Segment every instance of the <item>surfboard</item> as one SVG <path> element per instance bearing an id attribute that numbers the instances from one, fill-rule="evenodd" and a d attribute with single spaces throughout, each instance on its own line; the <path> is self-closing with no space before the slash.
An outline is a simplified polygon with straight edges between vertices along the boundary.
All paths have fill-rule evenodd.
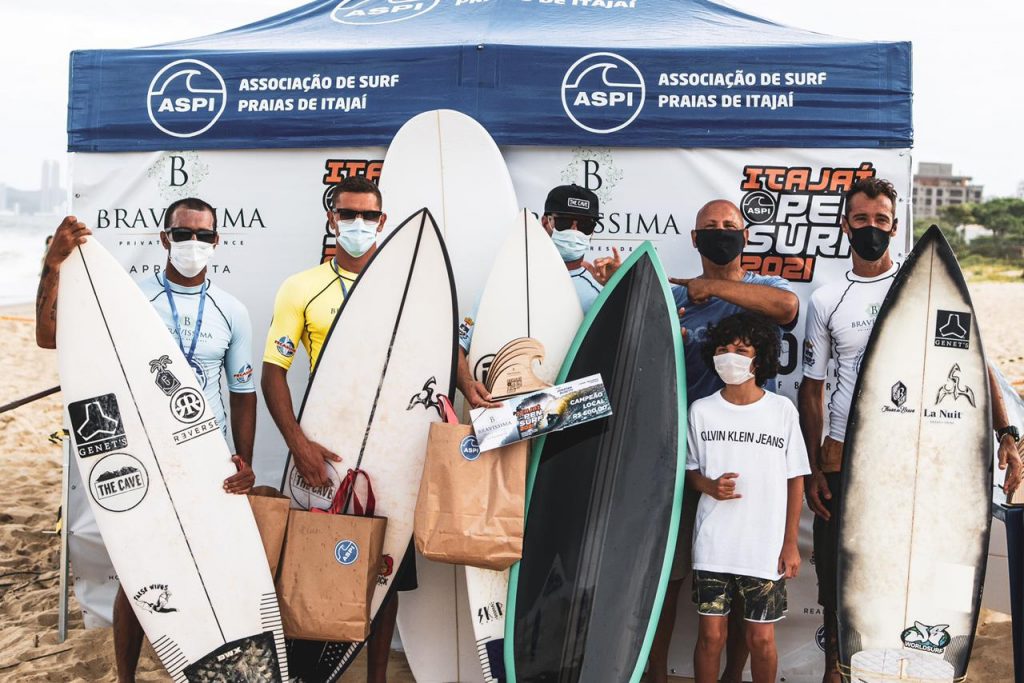
<path id="1" fill-rule="evenodd" d="M 308 437 L 341 456 L 343 462 L 326 464 L 331 484 L 318 490 L 308 486 L 289 459 L 282 488 L 297 509 L 327 508 L 347 470 L 358 467 L 368 472 L 376 497 L 376 515 L 388 518 L 382 568 L 370 608 L 373 617 L 393 593 L 393 578 L 411 544 L 414 514 L 430 423 L 441 420 L 437 394 L 452 395 L 456 353 L 455 324 L 456 304 L 452 274 L 442 236 L 429 211 L 422 209 L 403 222 L 380 246 L 348 294 L 328 334 L 300 408 L 299 423 Z M 288 649 L 293 671 L 305 681 L 335 681 L 348 667 L 363 644 L 291 642 Z"/>
<path id="2" fill-rule="evenodd" d="M 495 354 L 507 344 L 519 338 L 533 338 L 543 345 L 545 352 L 543 360 L 532 365 L 536 378 L 549 383 L 554 381 L 583 318 L 581 306 L 567 269 L 550 238 L 531 213 L 524 210 L 514 220 L 505 243 L 496 259 L 481 298 L 468 357 L 469 366 L 477 380 L 486 384 Z M 486 681 L 504 680 L 504 653 L 505 611 L 509 572 L 467 567 L 465 571 L 470 611 L 482 673 Z"/>
<path id="3" fill-rule="evenodd" d="M 667 280 L 653 246 L 645 241 L 611 278 L 584 319 L 557 378 L 558 383 L 598 373 L 603 377 L 614 413 L 611 417 L 541 437 L 533 450 L 527 485 L 527 504 L 523 559 L 511 569 L 505 639 L 506 680 L 528 682 L 553 680 L 618 683 L 638 681 L 644 669 L 665 594 L 674 553 L 683 487 L 685 436 L 685 382 L 678 318 Z"/>
<path id="4" fill-rule="evenodd" d="M 235 471 L 228 446 L 193 372 L 161 319 L 120 264 L 93 238 L 74 251 L 61 267 L 57 316 L 57 345 L 61 384 L 74 453 L 97 524 L 125 592 L 158 657 L 174 681 L 223 680 L 288 681 L 282 626 L 273 581 L 247 497 L 225 493 L 221 483 Z"/>
<path id="5" fill-rule="evenodd" d="M 993 451 L 987 366 L 971 299 L 954 254 L 938 228 L 933 226 L 919 241 L 899 271 L 879 313 L 864 354 L 847 430 L 839 515 L 838 601 L 841 664 L 866 681 L 877 680 L 904 658 L 914 670 L 924 670 L 923 654 L 951 679 L 965 675 L 981 603 L 991 519 Z M 873 669 L 880 660 L 886 671 Z"/>
<path id="6" fill-rule="evenodd" d="M 480 297 L 497 253 L 506 238 L 509 222 L 519 209 L 512 181 L 500 151 L 487 131 L 471 117 L 453 110 L 442 109 L 424 112 L 412 118 L 399 129 L 386 152 L 379 183 L 384 210 L 393 217 L 406 216 L 425 206 L 431 211 L 445 240 L 455 271 L 457 294 L 464 315 L 471 313 Z"/>
<path id="7" fill-rule="evenodd" d="M 384 209 L 392 216 L 403 216 L 427 206 L 437 221 L 453 263 L 461 318 L 472 314 L 482 292 L 495 257 L 504 242 L 511 219 L 519 212 L 514 189 L 502 155 L 487 131 L 472 118 L 456 111 L 443 109 L 424 112 L 407 121 L 396 134 L 387 150 L 379 181 Z M 418 556 L 417 565 L 421 570 L 418 590 L 403 595 L 399 603 L 398 628 L 410 667 L 417 680 L 426 683 L 480 680 L 468 607 L 459 597 L 464 594 L 460 571 L 450 564 L 427 568 L 430 562 Z"/>

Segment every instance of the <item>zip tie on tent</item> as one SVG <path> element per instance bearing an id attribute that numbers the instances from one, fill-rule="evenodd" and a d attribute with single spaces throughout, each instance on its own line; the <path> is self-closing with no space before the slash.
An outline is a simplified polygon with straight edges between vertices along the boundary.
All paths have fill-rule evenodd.
<path id="1" fill-rule="evenodd" d="M 48 435 L 48 441 L 52 444 L 60 446 L 63 442 L 63 439 L 69 436 L 68 430 L 64 429 L 60 429 Z"/>

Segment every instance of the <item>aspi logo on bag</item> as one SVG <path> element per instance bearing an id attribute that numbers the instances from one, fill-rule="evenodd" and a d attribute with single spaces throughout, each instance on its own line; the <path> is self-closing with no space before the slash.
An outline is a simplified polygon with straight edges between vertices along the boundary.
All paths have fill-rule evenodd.
<path id="1" fill-rule="evenodd" d="M 915 620 L 914 626 L 906 629 L 901 633 L 901 639 L 906 647 L 935 654 L 942 654 L 951 641 L 951 637 L 947 631 L 949 624 L 930 626 Z"/>
<path id="2" fill-rule="evenodd" d="M 440 0 L 343 0 L 335 8 L 331 15 L 332 20 L 342 24 L 357 25 L 363 25 L 384 24 L 397 22 L 423 15 L 433 9 L 439 4 Z"/>
<path id="3" fill-rule="evenodd" d="M 471 462 L 477 460 L 480 456 L 480 449 L 475 435 L 471 434 L 463 438 L 460 444 L 460 451 L 464 459 Z"/>
<path id="4" fill-rule="evenodd" d="M 353 541 L 348 539 L 337 542 L 335 549 L 335 559 L 341 564 L 345 566 L 351 565 L 357 561 L 359 556 L 359 550 L 358 545 Z"/>
<path id="5" fill-rule="evenodd" d="M 193 59 L 181 59 L 166 65 L 154 77 L 147 92 L 147 106 L 150 120 L 159 130 L 173 137 L 186 138 L 198 136 L 210 129 L 220 117 L 227 103 L 227 88 L 221 75 L 212 67 L 204 62 Z"/>
<path id="6" fill-rule="evenodd" d="M 563 107 L 568 117 L 578 126 L 586 131 L 598 134 L 606 134 L 618 131 L 630 125 L 640 113 L 644 105 L 646 92 L 645 82 L 639 69 L 630 61 L 616 54 L 608 52 L 590 53 L 577 61 L 567 70 L 562 83 L 561 92 Z"/>

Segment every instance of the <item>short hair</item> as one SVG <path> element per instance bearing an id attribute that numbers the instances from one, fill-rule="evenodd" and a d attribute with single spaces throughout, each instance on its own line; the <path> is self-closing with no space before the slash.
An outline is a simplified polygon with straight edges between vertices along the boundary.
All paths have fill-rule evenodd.
<path id="1" fill-rule="evenodd" d="M 331 194 L 331 203 L 334 203 L 336 197 L 345 192 L 352 193 L 367 193 L 372 194 L 377 198 L 378 206 L 383 208 L 382 197 L 381 193 L 377 185 L 363 176 L 353 175 L 345 178 L 341 181 L 333 186 Z"/>
<path id="2" fill-rule="evenodd" d="M 718 347 L 727 345 L 738 339 L 755 348 L 754 365 L 755 380 L 758 386 L 764 386 L 768 380 L 777 376 L 779 370 L 780 336 L 778 325 L 763 316 L 747 312 L 741 312 L 725 318 L 715 324 L 709 326 L 701 352 L 702 358 L 709 368 L 713 368 L 715 351 Z"/>
<path id="3" fill-rule="evenodd" d="M 856 180 L 845 193 L 844 198 L 844 214 L 848 219 L 851 198 L 857 194 L 865 194 L 869 199 L 874 199 L 880 196 L 884 196 L 890 199 L 893 209 L 894 218 L 897 204 L 897 192 L 893 184 L 889 181 L 881 178 L 871 177 Z"/>
<path id="4" fill-rule="evenodd" d="M 208 211 L 213 217 L 213 229 L 217 230 L 217 217 L 216 210 L 208 203 L 201 199 L 192 197 L 188 197 L 177 200 L 169 205 L 166 210 L 164 216 L 164 226 L 166 230 L 174 226 L 171 225 L 173 215 L 178 209 L 183 208 L 187 210 L 200 211 Z"/>

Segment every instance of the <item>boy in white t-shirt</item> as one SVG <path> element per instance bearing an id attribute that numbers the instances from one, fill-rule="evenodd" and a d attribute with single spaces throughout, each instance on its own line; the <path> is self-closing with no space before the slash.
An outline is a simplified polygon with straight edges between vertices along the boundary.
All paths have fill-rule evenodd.
<path id="1" fill-rule="evenodd" d="M 756 314 L 742 313 L 728 317 L 709 330 L 703 353 L 709 366 L 713 365 L 726 386 L 718 392 L 693 403 L 689 414 L 687 483 L 701 493 L 693 539 L 693 595 L 700 615 L 698 639 L 694 654 L 696 683 L 712 683 L 718 680 L 721 653 L 726 641 L 731 604 L 735 595 L 741 595 L 754 683 L 774 683 L 778 666 L 773 624 L 783 618 L 786 610 L 785 579 L 797 576 L 801 560 L 796 541 L 803 494 L 803 476 L 810 472 L 796 409 L 788 399 L 761 388 L 778 372 L 779 341 L 776 324 Z"/>

